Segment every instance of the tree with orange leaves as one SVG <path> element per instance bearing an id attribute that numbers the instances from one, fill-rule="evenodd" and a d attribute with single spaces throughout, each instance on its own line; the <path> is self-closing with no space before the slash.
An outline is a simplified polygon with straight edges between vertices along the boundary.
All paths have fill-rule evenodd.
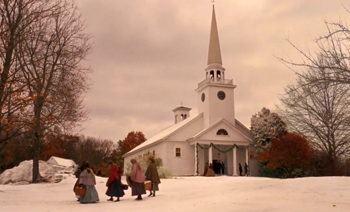
<path id="1" fill-rule="evenodd" d="M 129 132 L 126 138 L 122 141 L 121 146 L 121 153 L 124 154 L 128 152 L 137 146 L 146 141 L 146 139 L 144 135 L 141 131 L 132 131 L 130 132 Z"/>
<path id="2" fill-rule="evenodd" d="M 294 133 L 287 133 L 271 140 L 271 145 L 264 150 L 259 156 L 259 161 L 266 165 L 268 169 L 276 169 L 280 170 L 285 177 L 292 177 L 295 170 L 300 169 L 305 170 L 308 166 L 311 156 L 311 149 L 306 138 L 300 134 Z"/>

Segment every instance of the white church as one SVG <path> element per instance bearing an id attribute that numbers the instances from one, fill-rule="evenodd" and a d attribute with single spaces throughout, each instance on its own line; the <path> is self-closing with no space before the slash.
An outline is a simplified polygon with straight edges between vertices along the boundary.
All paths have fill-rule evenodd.
<path id="1" fill-rule="evenodd" d="M 213 7 L 207 66 L 205 70 L 205 76 L 204 80 L 200 82 L 195 90 L 197 94 L 198 114 L 194 116 L 190 115 L 191 108 L 181 106 L 174 109 L 175 124 L 163 130 L 147 140 L 124 155 L 124 168 L 131 159 L 148 152 L 155 154 L 162 159 L 165 166 L 170 167 L 174 176 L 204 175 L 204 168 L 206 163 L 212 163 L 215 174 L 221 174 L 235 176 L 239 175 L 239 165 L 240 163 L 244 171 L 244 163 L 248 163 L 250 175 L 254 176 L 258 175 L 258 164 L 255 158 L 253 140 L 249 129 L 246 127 L 235 118 L 234 101 L 234 90 L 237 86 L 233 84 L 233 79 L 225 79 L 225 69 L 222 65 L 221 53 L 214 4 Z M 220 169 L 224 166 L 224 170 Z"/>

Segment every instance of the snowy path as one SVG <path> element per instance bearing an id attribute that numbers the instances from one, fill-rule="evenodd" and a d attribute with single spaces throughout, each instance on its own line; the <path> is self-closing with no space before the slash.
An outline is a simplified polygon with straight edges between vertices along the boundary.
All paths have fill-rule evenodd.
<path id="1" fill-rule="evenodd" d="M 72 176 L 60 183 L 54 184 L 19 185 L 0 185 L 0 212 L 60 212 L 64 211 L 79 212 L 121 211 L 134 211 L 151 212 L 160 211 L 188 212 L 192 211 L 211 212 L 217 211 L 258 212 L 275 212 L 279 211 L 288 212 L 345 212 L 350 211 L 350 177 L 333 177 L 290 179 L 285 180 L 247 177 L 215 177 L 211 178 L 199 177 L 191 177 L 176 179 L 163 179 L 156 197 L 149 197 L 145 195 L 143 201 L 136 201 L 130 195 L 130 190 L 126 191 L 126 195 L 118 202 L 108 202 L 105 194 L 105 178 L 97 178 L 97 187 L 100 197 L 100 203 L 94 204 L 79 204 L 76 200 L 72 188 L 75 180 Z"/>

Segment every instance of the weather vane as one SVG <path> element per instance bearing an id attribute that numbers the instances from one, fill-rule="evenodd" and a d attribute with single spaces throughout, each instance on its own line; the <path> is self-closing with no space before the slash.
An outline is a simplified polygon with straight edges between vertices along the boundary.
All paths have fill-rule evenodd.
<path id="1" fill-rule="evenodd" d="M 215 1 L 215 0 L 211 0 L 211 1 L 214 5 Z"/>

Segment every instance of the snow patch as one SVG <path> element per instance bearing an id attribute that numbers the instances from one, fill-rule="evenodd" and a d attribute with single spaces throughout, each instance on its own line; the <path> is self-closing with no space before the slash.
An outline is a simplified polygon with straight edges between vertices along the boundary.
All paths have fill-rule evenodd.
<path id="1" fill-rule="evenodd" d="M 77 166 L 75 162 L 72 160 L 58 157 L 54 156 L 51 156 L 49 160 L 47 160 L 47 163 L 54 165 L 58 165 L 66 167 L 73 167 L 73 168 Z"/>
<path id="2" fill-rule="evenodd" d="M 64 165 L 56 165 L 51 159 L 51 162 L 39 161 L 39 170 L 40 176 L 43 181 L 48 182 L 54 183 L 59 182 L 64 179 L 66 175 L 72 174 L 76 166 L 71 163 L 67 163 L 67 159 L 63 159 Z M 17 166 L 11 169 L 5 170 L 0 176 L 0 184 L 8 184 L 12 183 L 17 184 L 27 184 L 32 182 L 33 160 L 27 160 L 22 162 Z M 63 161 L 57 160 L 61 162 Z M 64 166 L 69 165 L 70 166 Z"/>

